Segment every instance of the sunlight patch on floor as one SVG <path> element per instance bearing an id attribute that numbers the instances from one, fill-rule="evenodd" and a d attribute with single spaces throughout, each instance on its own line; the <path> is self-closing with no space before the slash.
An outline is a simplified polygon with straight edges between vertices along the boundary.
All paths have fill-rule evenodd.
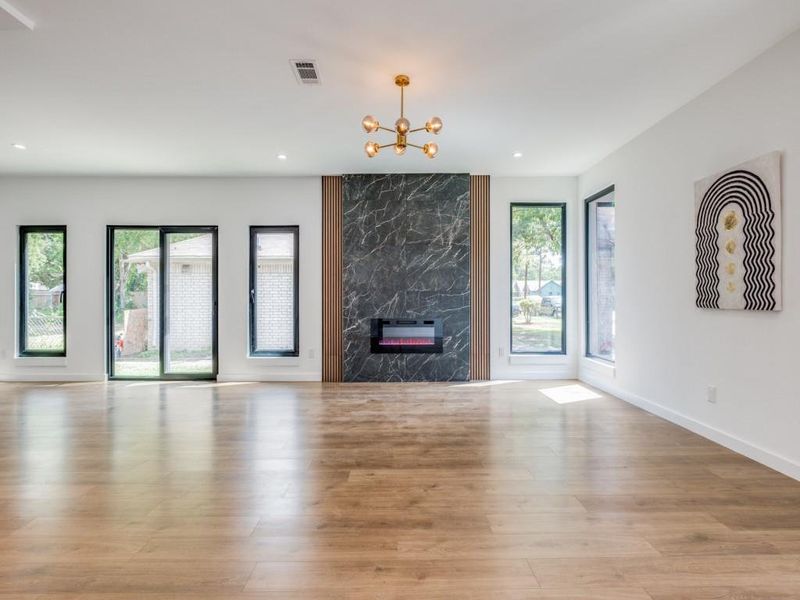
<path id="1" fill-rule="evenodd" d="M 601 395 L 579 384 L 568 385 L 550 388 L 545 388 L 540 390 L 540 392 L 558 404 L 565 404 L 589 400 L 602 398 Z"/>

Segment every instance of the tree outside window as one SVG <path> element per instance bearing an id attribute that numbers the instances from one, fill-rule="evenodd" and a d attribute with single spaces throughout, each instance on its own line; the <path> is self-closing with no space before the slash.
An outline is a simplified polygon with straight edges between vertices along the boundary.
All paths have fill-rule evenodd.
<path id="1" fill-rule="evenodd" d="M 511 204 L 511 252 L 512 256 L 511 273 L 511 353 L 564 353 L 564 312 L 563 308 L 564 276 L 564 228 L 565 204 Z"/>

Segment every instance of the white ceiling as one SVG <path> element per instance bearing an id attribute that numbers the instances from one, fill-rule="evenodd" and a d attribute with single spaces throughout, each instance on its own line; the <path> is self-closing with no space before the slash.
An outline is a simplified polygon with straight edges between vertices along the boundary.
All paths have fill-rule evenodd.
<path id="1" fill-rule="evenodd" d="M 6 0 L 36 22 L 36 28 L 0 31 L 0 173 L 255 175 L 367 172 L 469 172 L 502 175 L 577 174 L 800 27 L 800 0 L 407 0 L 403 2 L 348 0 Z M 364 156 L 360 118 L 369 112 L 389 124 L 398 116 L 399 96 L 392 77 L 400 71 L 412 76 L 406 99 L 407 115 L 416 127 L 434 113 L 444 119 L 439 156 L 431 162 L 415 150 L 400 158 L 386 151 L 373 160 Z M 290 58 L 316 58 L 323 80 L 320 86 L 300 86 L 289 67 Z M 28 145 L 27 152 L 12 148 L 13 142 Z M 288 161 L 277 161 L 277 153 L 287 153 Z M 522 159 L 512 159 L 514 150 L 525 153 Z M 418 143 L 433 136 L 416 134 Z"/>

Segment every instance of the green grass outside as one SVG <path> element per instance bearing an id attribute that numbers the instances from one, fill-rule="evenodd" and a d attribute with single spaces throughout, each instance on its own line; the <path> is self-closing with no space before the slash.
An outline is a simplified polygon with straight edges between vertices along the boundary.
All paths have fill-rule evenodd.
<path id="1" fill-rule="evenodd" d="M 530 323 L 526 323 L 524 316 L 520 315 L 512 319 L 512 351 L 517 353 L 534 352 L 558 352 L 562 350 L 562 319 L 546 316 L 536 316 L 532 318 Z"/>

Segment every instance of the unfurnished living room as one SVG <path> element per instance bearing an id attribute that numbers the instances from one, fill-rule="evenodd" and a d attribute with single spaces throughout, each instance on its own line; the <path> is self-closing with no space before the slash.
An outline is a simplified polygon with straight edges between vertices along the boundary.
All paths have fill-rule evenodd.
<path id="1" fill-rule="evenodd" d="M 440 0 L 389 2 L 302 0 L 0 0 L 0 600 L 800 600 L 800 395 L 797 376 L 800 330 L 800 130 L 800 0 Z"/>

